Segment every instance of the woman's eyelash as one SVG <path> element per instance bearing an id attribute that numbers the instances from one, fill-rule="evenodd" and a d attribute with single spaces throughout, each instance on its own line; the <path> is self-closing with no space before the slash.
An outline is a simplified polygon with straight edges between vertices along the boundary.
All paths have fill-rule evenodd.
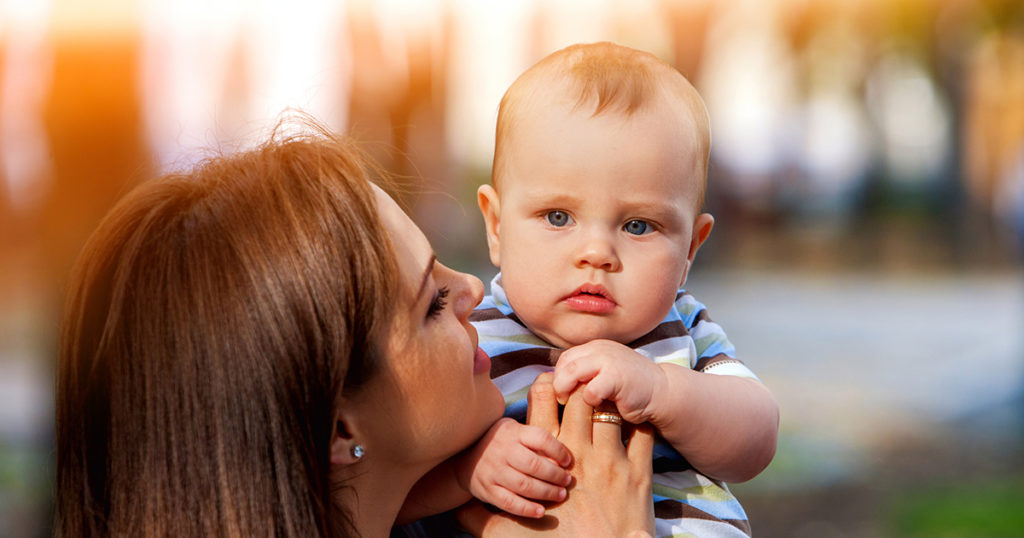
<path id="1" fill-rule="evenodd" d="M 445 286 L 440 288 L 432 300 L 427 313 L 428 317 L 435 318 L 439 316 L 447 304 L 446 299 L 449 293 L 449 287 Z"/>

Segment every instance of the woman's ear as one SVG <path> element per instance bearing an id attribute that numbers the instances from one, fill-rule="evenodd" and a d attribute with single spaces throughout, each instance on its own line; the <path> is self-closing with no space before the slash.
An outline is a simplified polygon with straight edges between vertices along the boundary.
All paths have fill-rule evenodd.
<path id="1" fill-rule="evenodd" d="M 498 194 L 492 185 L 486 184 L 478 187 L 478 204 L 485 223 L 490 260 L 494 266 L 500 267 L 500 231 L 499 227 L 500 219 L 500 199 Z"/>
<path id="2" fill-rule="evenodd" d="M 366 451 L 364 445 L 358 439 L 358 434 L 354 432 L 353 426 L 355 423 L 350 417 L 346 417 L 347 413 L 339 412 L 330 444 L 330 463 L 336 465 L 350 465 L 356 463 L 362 458 Z"/>

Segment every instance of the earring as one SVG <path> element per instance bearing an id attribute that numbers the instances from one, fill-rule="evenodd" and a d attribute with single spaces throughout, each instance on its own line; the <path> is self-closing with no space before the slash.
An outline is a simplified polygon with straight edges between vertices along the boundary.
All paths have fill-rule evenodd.
<path id="1" fill-rule="evenodd" d="M 364 454 L 365 454 L 365 450 L 363 446 L 359 444 L 355 444 L 351 449 L 351 455 L 357 460 L 361 459 Z"/>

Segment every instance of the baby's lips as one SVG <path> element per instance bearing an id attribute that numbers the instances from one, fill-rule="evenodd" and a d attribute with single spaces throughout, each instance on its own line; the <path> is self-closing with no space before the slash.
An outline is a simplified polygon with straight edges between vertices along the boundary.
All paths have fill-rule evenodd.
<path id="1" fill-rule="evenodd" d="M 609 291 L 603 285 L 588 282 L 581 285 L 561 299 L 564 300 L 582 295 L 599 296 L 613 303 L 617 304 Z"/>

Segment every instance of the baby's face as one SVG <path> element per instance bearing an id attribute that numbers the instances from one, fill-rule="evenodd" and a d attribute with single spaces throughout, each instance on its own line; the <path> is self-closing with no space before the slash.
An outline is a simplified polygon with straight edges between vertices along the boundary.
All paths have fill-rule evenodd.
<path id="1" fill-rule="evenodd" d="M 523 116 L 505 146 L 507 160 L 497 179 L 500 195 L 484 185 L 479 195 L 493 197 L 491 218 L 483 200 L 480 205 L 488 222 L 492 262 L 501 267 L 503 285 L 512 308 L 533 332 L 558 347 L 570 347 L 601 337 L 626 344 L 652 330 L 669 311 L 698 246 L 709 233 L 713 222 L 710 215 L 697 216 L 697 193 L 703 171 L 685 112 L 646 109 L 628 117 L 613 112 L 594 117 L 564 105 L 548 105 Z"/>

